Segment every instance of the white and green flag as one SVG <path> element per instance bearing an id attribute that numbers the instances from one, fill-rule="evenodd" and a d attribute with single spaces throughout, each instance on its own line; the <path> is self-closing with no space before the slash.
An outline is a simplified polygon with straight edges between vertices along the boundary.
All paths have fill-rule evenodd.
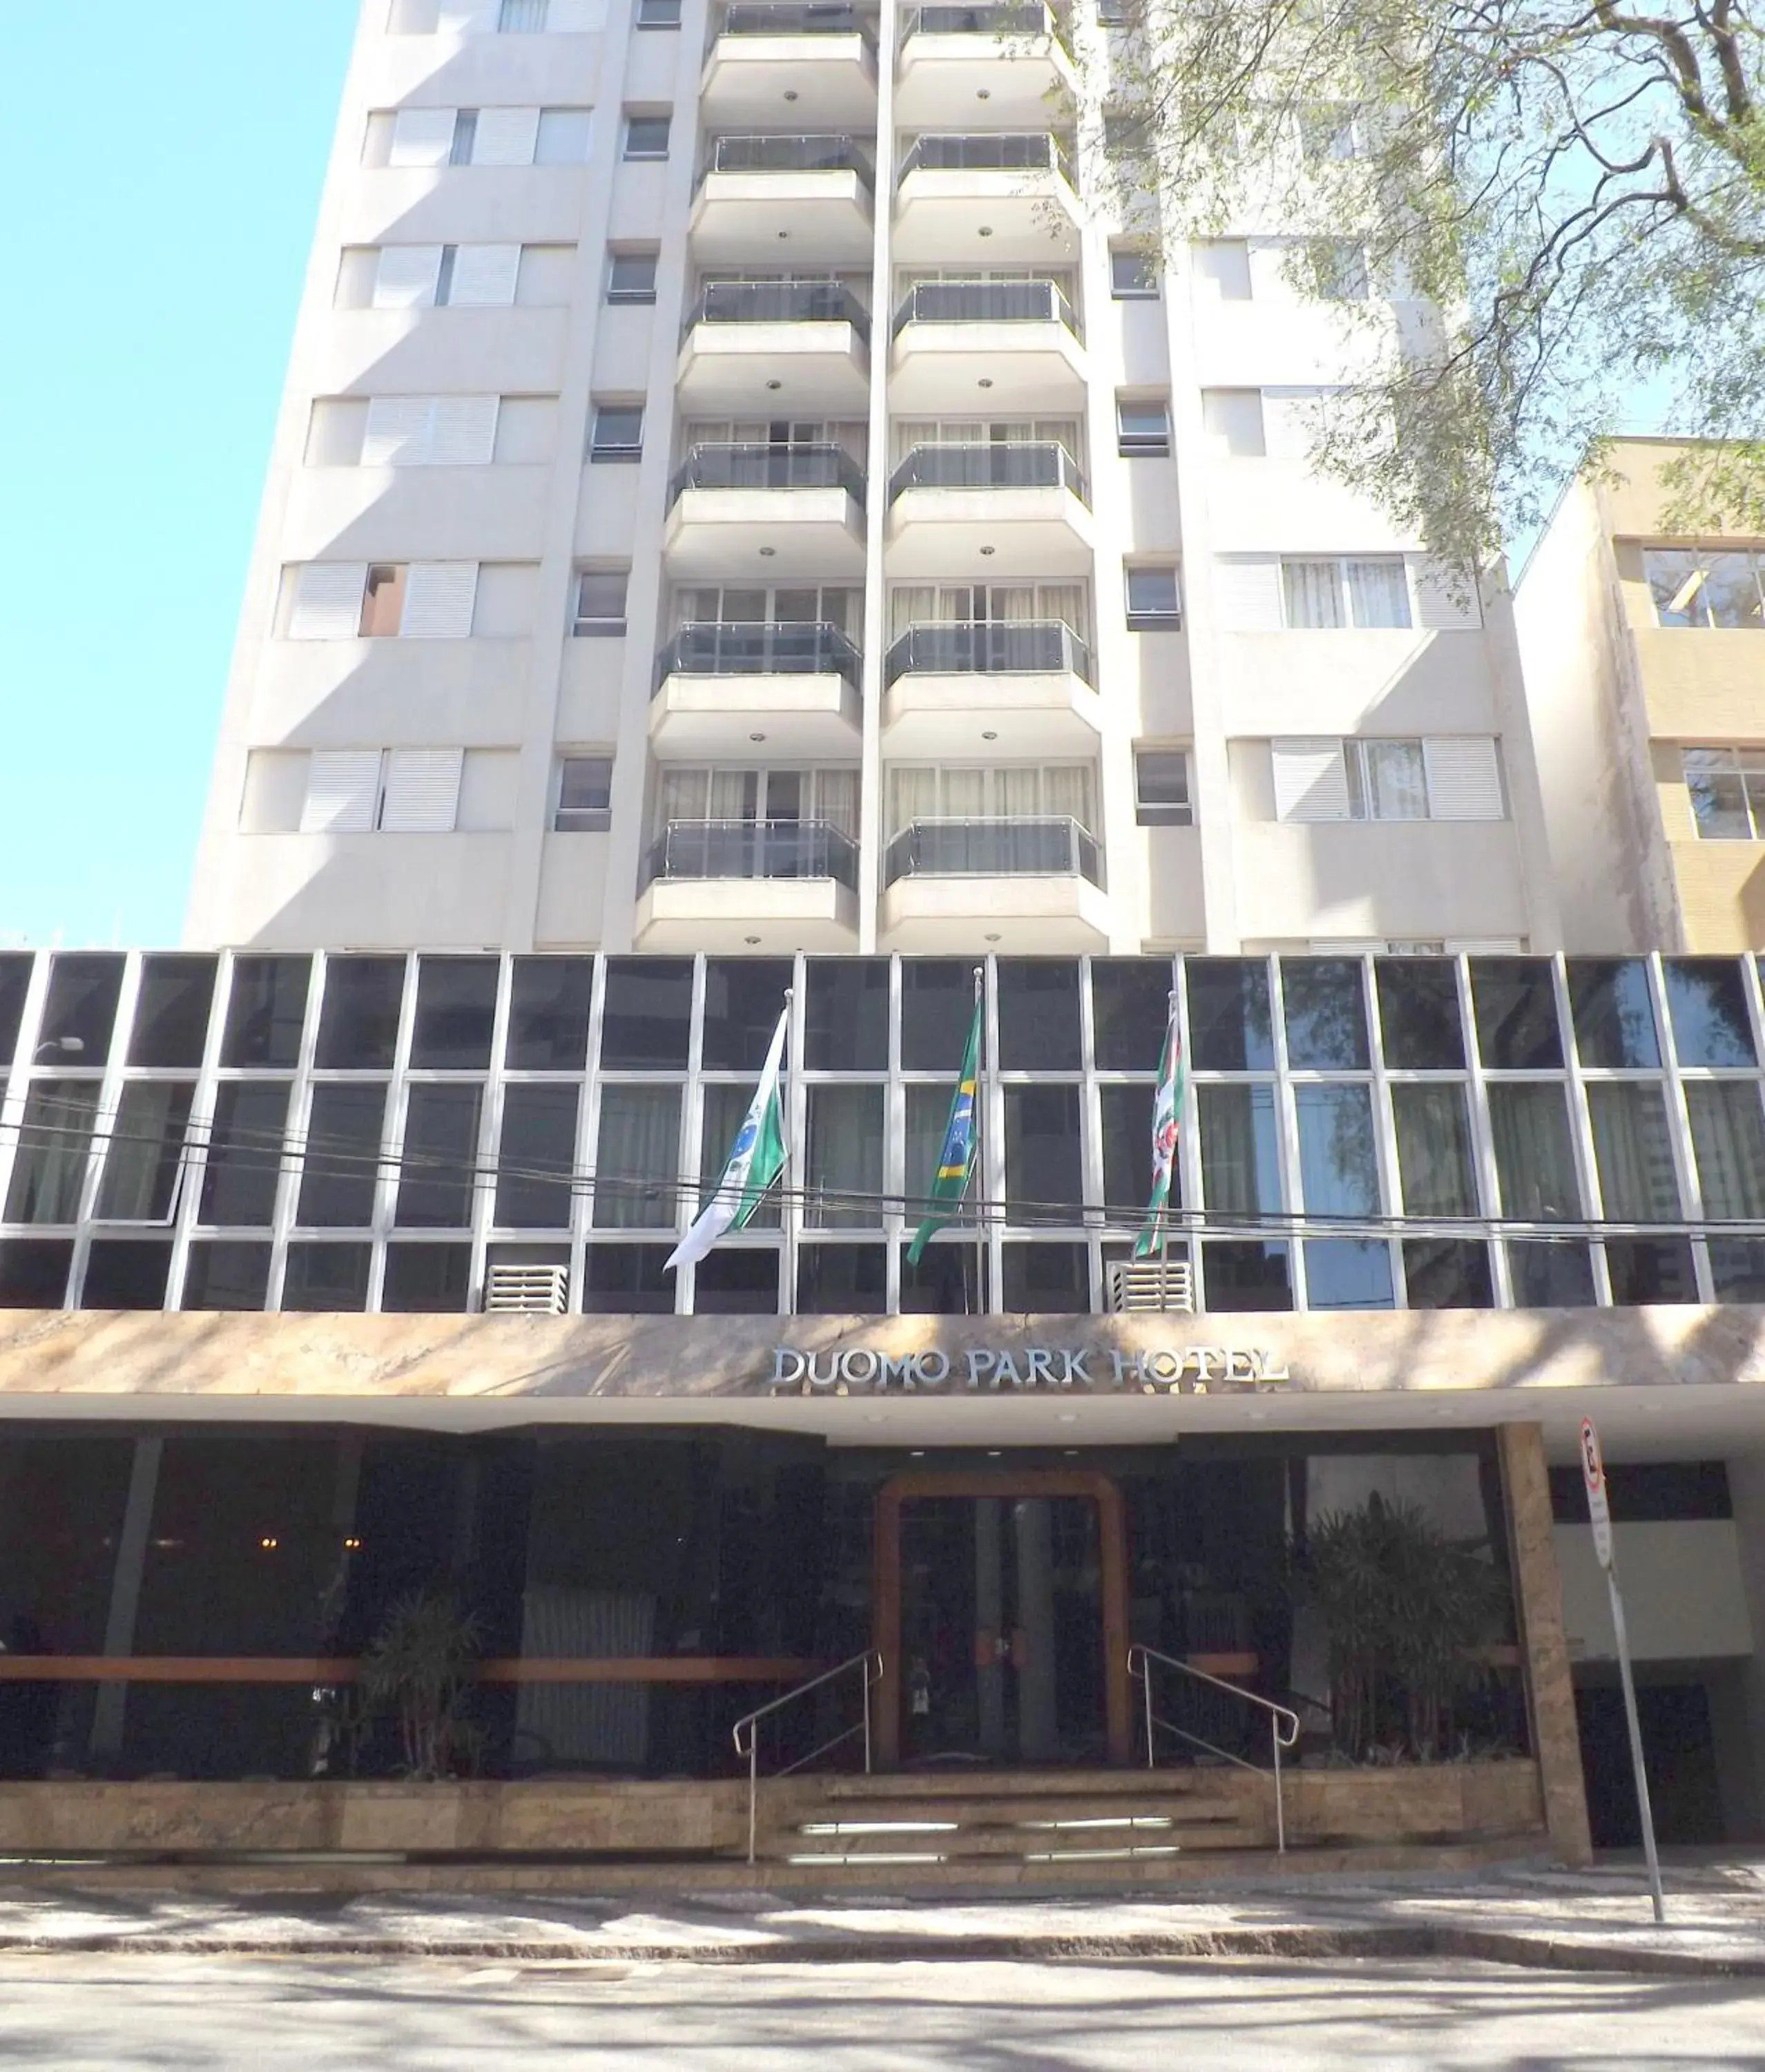
<path id="1" fill-rule="evenodd" d="M 718 1188 L 665 1264 L 667 1271 L 693 1263 L 705 1256 L 728 1231 L 745 1225 L 785 1166 L 785 1152 L 778 1082 L 790 1019 L 788 995 L 753 1100 L 733 1145 Z"/>
<path id="2" fill-rule="evenodd" d="M 1184 1071 L 1177 1018 L 1176 996 L 1173 991 L 1170 999 L 1168 1018 L 1155 1100 L 1151 1135 L 1152 1183 L 1146 1221 L 1135 1247 L 1134 1259 L 1148 1257 L 1164 1236 L 1171 1193 L 1184 1092 Z"/>

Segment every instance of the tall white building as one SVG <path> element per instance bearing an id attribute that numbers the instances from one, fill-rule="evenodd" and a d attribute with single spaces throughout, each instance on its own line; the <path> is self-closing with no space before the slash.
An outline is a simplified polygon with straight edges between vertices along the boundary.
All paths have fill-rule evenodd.
<path id="1" fill-rule="evenodd" d="M 1338 314 L 1289 285 L 1282 239 L 1260 224 L 1155 263 L 1112 217 L 1102 169 L 1106 28 L 1036 6 L 901 8 L 748 1 L 366 0 L 306 285 L 248 585 L 187 932 L 191 944 L 1053 952 L 1402 945 L 1554 949 L 1558 934 L 1506 594 L 1492 584 L 1470 606 L 1382 516 L 1307 471 L 1305 406 L 1344 366 Z M 1344 255 L 1342 294 L 1378 294 L 1357 254 Z"/>

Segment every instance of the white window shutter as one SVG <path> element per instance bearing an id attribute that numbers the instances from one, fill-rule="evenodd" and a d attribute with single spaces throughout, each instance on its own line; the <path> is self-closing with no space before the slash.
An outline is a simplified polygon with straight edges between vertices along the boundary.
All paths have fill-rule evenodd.
<path id="1" fill-rule="evenodd" d="M 1349 797 L 1342 742 L 1336 738 L 1289 738 L 1270 740 L 1276 818 L 1284 821 L 1320 821 L 1347 820 L 1349 816 Z"/>
<path id="2" fill-rule="evenodd" d="M 515 301 L 521 252 L 519 245 L 463 245 L 457 247 L 448 298 L 452 306 L 511 307 Z"/>
<path id="3" fill-rule="evenodd" d="M 367 467 L 428 465 L 433 461 L 438 399 L 421 397 L 380 397 L 370 400 L 360 464 Z"/>
<path id="4" fill-rule="evenodd" d="M 456 824 L 464 752 L 456 748 L 437 750 L 392 750 L 388 753 L 385 789 L 380 817 L 381 829 L 388 832 L 452 832 Z"/>
<path id="5" fill-rule="evenodd" d="M 380 309 L 429 307 L 435 303 L 443 254 L 441 245 L 392 245 L 380 248 L 371 306 Z"/>
<path id="6" fill-rule="evenodd" d="M 536 106 L 484 108 L 478 110 L 471 161 L 474 166 L 528 166 L 535 162 L 540 111 Z"/>
<path id="7" fill-rule="evenodd" d="M 1453 569 L 1446 563 L 1433 557 L 1409 557 L 1419 627 L 1427 631 L 1476 631 L 1483 623 L 1476 575 Z"/>
<path id="8" fill-rule="evenodd" d="M 1216 558 L 1216 590 L 1222 629 L 1232 631 L 1279 630 L 1283 624 L 1279 563 L 1277 557 L 1228 556 Z"/>
<path id="9" fill-rule="evenodd" d="M 298 573 L 287 632 L 289 639 L 317 640 L 351 639 L 358 638 L 368 568 L 366 563 L 316 562 L 302 565 Z"/>
<path id="10" fill-rule="evenodd" d="M 1430 816 L 1435 820 L 1488 821 L 1504 817 L 1500 774 L 1495 740 L 1488 737 L 1425 738 L 1422 745 Z"/>
<path id="11" fill-rule="evenodd" d="M 1517 936 L 1486 939 L 1455 939 L 1445 941 L 1444 948 L 1448 954 L 1484 955 L 1524 954 L 1525 948 L 1524 939 Z"/>
<path id="12" fill-rule="evenodd" d="M 546 25 L 550 33 L 586 33 L 598 31 L 605 25 L 606 16 L 605 0 L 550 0 Z"/>
<path id="13" fill-rule="evenodd" d="M 1266 451 L 1270 458 L 1303 461 L 1308 457 L 1312 442 L 1312 424 L 1324 391 L 1313 388 L 1264 388 L 1262 397 Z"/>
<path id="14" fill-rule="evenodd" d="M 434 400 L 432 440 L 427 459 L 437 466 L 484 466 L 493 461 L 500 398 L 492 396 L 443 397 Z"/>
<path id="15" fill-rule="evenodd" d="M 470 636 L 479 567 L 474 562 L 437 562 L 410 564 L 399 636 L 407 639 L 459 639 Z"/>
<path id="16" fill-rule="evenodd" d="M 441 167 L 449 163 L 453 147 L 458 115 L 454 109 L 407 108 L 400 109 L 396 115 L 388 163 L 393 167 Z"/>
<path id="17" fill-rule="evenodd" d="M 440 34 L 460 35 L 495 32 L 500 13 L 500 0 L 441 0 L 437 30 Z"/>
<path id="18" fill-rule="evenodd" d="M 371 831 L 379 787 L 381 758 L 380 750 L 316 751 L 310 756 L 306 795 L 299 825 L 302 833 L 339 833 Z"/>

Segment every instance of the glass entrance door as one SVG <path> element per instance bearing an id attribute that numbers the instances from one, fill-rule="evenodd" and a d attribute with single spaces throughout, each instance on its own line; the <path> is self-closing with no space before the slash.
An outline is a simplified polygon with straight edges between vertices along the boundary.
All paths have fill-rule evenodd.
<path id="1" fill-rule="evenodd" d="M 1109 1756 L 1100 1507 L 1089 1495 L 1006 1493 L 993 1495 L 907 1495 L 899 1515 L 899 1753 L 904 1766 L 1102 1764 Z"/>

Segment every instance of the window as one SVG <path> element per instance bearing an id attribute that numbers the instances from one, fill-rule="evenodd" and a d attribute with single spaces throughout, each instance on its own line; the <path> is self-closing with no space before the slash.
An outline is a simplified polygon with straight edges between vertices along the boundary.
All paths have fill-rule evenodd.
<path id="1" fill-rule="evenodd" d="M 194 1090 L 191 1083 L 133 1081 L 125 1086 L 95 1212 L 100 1219 L 112 1221 L 162 1223 L 170 1219 L 175 1202 Z"/>
<path id="2" fill-rule="evenodd" d="M 613 758 L 606 756 L 567 756 L 560 762 L 559 796 L 553 824 L 556 832 L 605 832 L 610 828 L 610 793 Z"/>
<path id="3" fill-rule="evenodd" d="M 646 305 L 655 302 L 658 255 L 655 251 L 616 252 L 610 254 L 605 298 L 610 304 Z"/>
<path id="4" fill-rule="evenodd" d="M 100 1083 L 93 1080 L 40 1080 L 31 1087 L 18 1136 L 6 1212 L 7 1222 L 39 1224 L 69 1224 L 76 1219 L 98 1103 Z"/>
<path id="5" fill-rule="evenodd" d="M 400 833 L 453 831 L 457 824 L 466 753 L 459 749 L 426 750 L 314 751 L 308 761 L 306 789 L 297 828 L 301 833 L 339 834 L 379 831 Z"/>
<path id="6" fill-rule="evenodd" d="M 1406 565 L 1401 556 L 1334 559 L 1283 559 L 1280 565 L 1284 623 L 1289 628 L 1314 630 L 1409 628 L 1412 622 Z"/>
<path id="7" fill-rule="evenodd" d="M 679 1178 L 681 1090 L 678 1086 L 613 1083 L 601 1087 L 594 1181 L 593 1223 L 597 1228 L 675 1228 L 679 1215 Z"/>
<path id="8" fill-rule="evenodd" d="M 1349 738 L 1344 740 L 1290 738 L 1270 742 L 1275 817 L 1289 821 L 1359 820 L 1496 820 L 1506 817 L 1496 742 L 1488 738 L 1431 738 L 1417 741 L 1380 741 Z"/>
<path id="9" fill-rule="evenodd" d="M 1124 571 L 1127 627 L 1131 631 L 1176 630 L 1181 626 L 1181 608 L 1178 570 L 1174 565 L 1130 567 Z"/>
<path id="10" fill-rule="evenodd" d="M 327 961 L 314 1063 L 322 1070 L 388 1070 L 394 1061 L 407 964 L 404 956 L 333 956 Z"/>
<path id="11" fill-rule="evenodd" d="M 1113 299 L 1157 299 L 1160 293 L 1160 275 L 1155 255 L 1136 246 L 1114 246 L 1110 249 L 1111 294 Z"/>
<path id="12" fill-rule="evenodd" d="M 577 574 L 573 632 L 575 637 L 623 637 L 626 631 L 626 598 L 628 572 L 622 569 L 583 569 Z"/>
<path id="13" fill-rule="evenodd" d="M 495 457 L 501 399 L 490 396 L 389 396 L 373 397 L 367 405 L 358 464 L 366 467 L 489 465 Z"/>
<path id="14" fill-rule="evenodd" d="M 664 160 L 667 157 L 671 117 L 667 114 L 657 115 L 634 115 L 627 116 L 622 157 L 628 162 Z"/>
<path id="15" fill-rule="evenodd" d="M 1658 623 L 1663 627 L 1759 630 L 1765 623 L 1765 561 L 1759 556 L 1742 553 L 1718 553 L 1707 549 L 1676 550 L 1648 549 L 1643 554 L 1644 574 L 1654 600 Z"/>
<path id="16" fill-rule="evenodd" d="M 1322 241 L 1313 247 L 1310 256 L 1314 291 L 1323 300 L 1359 302 L 1368 299 L 1370 291 L 1369 275 L 1364 249 L 1357 245 L 1337 241 Z"/>
<path id="17" fill-rule="evenodd" d="M 1187 753 L 1181 750 L 1135 750 L 1136 823 L 1143 826 L 1188 826 L 1192 824 L 1192 807 L 1189 787 Z"/>
<path id="18" fill-rule="evenodd" d="M 499 1227 L 526 1228 L 568 1228 L 571 1219 L 571 1176 L 574 1166 L 579 1090 L 574 1086 L 516 1083 L 505 1090 L 494 1219 Z"/>
<path id="19" fill-rule="evenodd" d="M 490 1065 L 499 976 L 498 960 L 493 956 L 430 956 L 421 959 L 410 1058 L 413 1067 L 432 1070 L 484 1070 Z"/>
<path id="20" fill-rule="evenodd" d="M 1151 149 L 1151 135 L 1149 118 L 1144 110 L 1106 109 L 1103 117 L 1103 145 L 1106 156 L 1117 158 L 1144 154 Z"/>
<path id="21" fill-rule="evenodd" d="M 1117 404 L 1119 452 L 1125 458 L 1168 457 L 1171 451 L 1171 426 L 1168 402 L 1164 398 L 1135 400 L 1118 397 Z"/>
<path id="22" fill-rule="evenodd" d="M 1251 300 L 1253 286 L 1248 241 L 1241 238 L 1201 240 L 1192 247 L 1195 270 L 1198 282 L 1210 284 L 1220 300 Z"/>
<path id="23" fill-rule="evenodd" d="M 511 1071 L 581 1071 L 585 1064 L 593 965 L 588 957 L 519 956 L 514 962 L 507 1044 L 507 1065 Z"/>
<path id="24" fill-rule="evenodd" d="M 418 1083 L 411 1087 L 408 1102 L 395 1219 L 399 1227 L 466 1228 L 470 1223 L 482 1088 L 474 1083 Z"/>
<path id="25" fill-rule="evenodd" d="M 1700 840 L 1765 841 L 1765 750 L 1742 750 L 1730 748 L 1686 748 L 1682 750 L 1683 769 L 1693 819 Z"/>
<path id="26" fill-rule="evenodd" d="M 1217 448 L 1232 458 L 1263 458 L 1269 450 L 1262 393 L 1258 389 L 1205 388 L 1201 393 L 1203 426 Z"/>
<path id="27" fill-rule="evenodd" d="M 1132 20 L 1131 0 L 1097 0 L 1096 18 L 1101 27 L 1116 27 L 1129 26 Z"/>
<path id="28" fill-rule="evenodd" d="M 501 0 L 497 25 L 499 34 L 536 34 L 544 32 L 547 27 L 549 0 Z"/>
<path id="29" fill-rule="evenodd" d="M 289 1090 L 285 1082 L 230 1081 L 220 1085 L 210 1135 L 199 1219 L 205 1226 L 266 1227 L 273 1222 Z"/>
<path id="30" fill-rule="evenodd" d="M 1360 109 L 1351 103 L 1316 103 L 1301 109 L 1298 116 L 1302 157 L 1309 162 L 1350 160 L 1362 155 L 1362 125 Z"/>
<path id="31" fill-rule="evenodd" d="M 454 245 L 389 245 L 378 249 L 367 302 L 376 309 L 415 309 L 446 306 L 509 307 L 516 301 L 523 249 L 519 244 L 473 244 Z"/>
<path id="32" fill-rule="evenodd" d="M 220 1061 L 226 1067 L 292 1067 L 298 1061 L 310 980 L 310 960 L 304 956 L 241 956 L 235 959 Z"/>
<path id="33" fill-rule="evenodd" d="M 312 1228 L 365 1228 L 372 1224 L 388 1090 L 384 1082 L 321 1082 L 313 1090 L 296 1220 L 300 1227 Z"/>
<path id="34" fill-rule="evenodd" d="M 597 405 L 595 409 L 589 454 L 590 462 L 628 463 L 641 461 L 642 448 L 643 408 L 642 405 Z"/>
<path id="35" fill-rule="evenodd" d="M 681 21 L 681 0 L 637 0 L 635 25 L 640 30 L 678 30 Z"/>
<path id="36" fill-rule="evenodd" d="M 472 633 L 478 584 L 479 566 L 474 562 L 421 563 L 408 565 L 317 562 L 302 565 L 294 573 L 286 630 L 289 639 L 466 638 Z"/>

